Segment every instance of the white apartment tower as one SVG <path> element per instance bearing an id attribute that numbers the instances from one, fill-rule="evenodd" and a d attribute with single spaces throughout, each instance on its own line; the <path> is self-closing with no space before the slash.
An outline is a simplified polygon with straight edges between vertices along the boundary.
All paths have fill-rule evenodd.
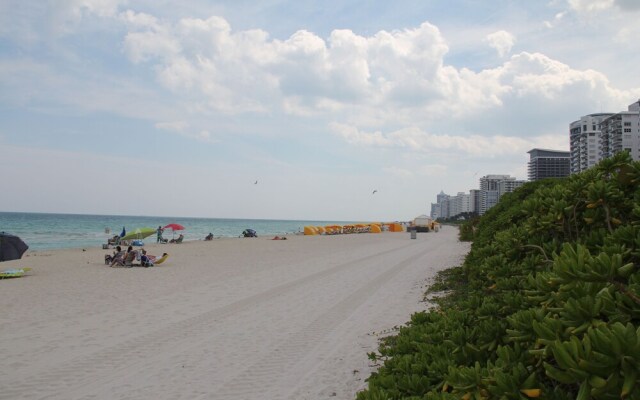
<path id="1" fill-rule="evenodd" d="M 449 207 L 449 217 L 454 217 L 460 214 L 470 212 L 470 195 L 463 192 L 459 192 L 456 196 L 452 196 L 448 199 Z"/>
<path id="2" fill-rule="evenodd" d="M 435 220 L 435 219 L 440 218 L 447 218 L 450 216 L 449 205 L 449 201 L 450 195 L 446 194 L 441 190 L 437 197 L 436 203 L 431 203 L 431 218 Z"/>
<path id="3" fill-rule="evenodd" d="M 570 137 L 571 173 L 577 173 L 585 170 L 597 164 L 601 159 L 601 153 L 599 150 L 601 138 L 601 129 L 600 125 L 603 120 L 613 115 L 612 113 L 601 113 L 597 114 L 592 114 L 584 116 L 579 120 L 575 121 L 570 124 Z"/>
<path id="4" fill-rule="evenodd" d="M 480 179 L 480 198 L 478 214 L 482 215 L 489 209 L 498 203 L 499 198 L 505 193 L 511 192 L 525 183 L 523 180 L 516 180 L 516 178 L 508 175 L 486 175 Z"/>
<path id="5" fill-rule="evenodd" d="M 640 106 L 637 102 L 629 106 L 629 111 L 617 113 L 605 119 L 601 123 L 601 139 L 599 148 L 601 158 L 608 158 L 620 152 L 627 151 L 634 160 L 640 160 Z"/>

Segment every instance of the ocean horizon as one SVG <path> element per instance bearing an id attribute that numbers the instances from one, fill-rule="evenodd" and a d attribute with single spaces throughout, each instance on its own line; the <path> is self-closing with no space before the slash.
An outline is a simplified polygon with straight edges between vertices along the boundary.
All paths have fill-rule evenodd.
<path id="1" fill-rule="evenodd" d="M 164 232 L 163 236 L 170 239 L 184 233 L 184 241 L 201 240 L 211 232 L 216 238 L 225 237 L 239 237 L 244 229 L 254 229 L 260 237 L 301 233 L 305 225 L 327 225 L 338 224 L 342 225 L 361 221 L 307 220 L 283 220 L 261 219 L 180 217 L 73 214 L 18 212 L 0 212 L 0 231 L 18 236 L 28 245 L 30 250 L 44 250 L 74 248 L 99 247 L 106 243 L 108 238 L 120 234 L 123 228 L 128 232 L 144 227 L 155 228 L 173 223 L 184 225 L 185 230 L 173 232 L 169 229 Z M 143 239 L 147 243 L 156 243 L 156 235 Z"/>

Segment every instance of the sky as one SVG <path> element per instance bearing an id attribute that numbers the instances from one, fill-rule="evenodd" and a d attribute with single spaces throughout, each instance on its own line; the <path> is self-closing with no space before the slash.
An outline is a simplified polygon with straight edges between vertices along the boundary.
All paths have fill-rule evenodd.
<path id="1" fill-rule="evenodd" d="M 365 221 L 407 220 L 428 213 L 440 190 L 452 195 L 478 188 L 480 176 L 505 173 L 526 180 L 529 149 L 569 150 L 569 123 L 594 112 L 619 112 L 640 98 L 640 0 L 410 0 L 404 1 L 218 0 L 3 0 L 0 4 L 0 211 L 193 217 Z"/>

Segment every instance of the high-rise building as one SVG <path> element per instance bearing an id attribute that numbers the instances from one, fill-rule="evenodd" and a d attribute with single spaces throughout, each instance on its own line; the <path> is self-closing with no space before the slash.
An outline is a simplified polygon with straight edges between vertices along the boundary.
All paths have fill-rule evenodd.
<path id="1" fill-rule="evenodd" d="M 452 196 L 448 198 L 449 208 L 449 213 L 448 217 L 454 217 L 460 214 L 470 212 L 470 195 L 463 192 L 458 192 L 456 196 Z"/>
<path id="2" fill-rule="evenodd" d="M 437 196 L 437 203 L 441 203 L 448 199 L 450 197 L 447 193 L 446 195 L 441 189 L 441 191 Z"/>
<path id="3" fill-rule="evenodd" d="M 431 203 L 431 215 L 430 215 L 432 219 L 444 218 L 448 218 L 450 216 L 449 205 L 449 201 L 450 195 L 446 194 L 441 190 L 437 197 L 436 203 Z"/>
<path id="4" fill-rule="evenodd" d="M 601 160 L 626 150 L 634 160 L 640 160 L 640 99 L 628 106 L 628 111 L 623 111 L 615 114 L 611 113 L 590 114 L 570 124 L 570 143 L 571 173 L 577 173 L 585 170 L 593 166 Z"/>
<path id="5" fill-rule="evenodd" d="M 435 220 L 442 217 L 441 214 L 441 205 L 438 203 L 431 203 L 431 211 L 430 215 L 433 220 Z"/>
<path id="6" fill-rule="evenodd" d="M 479 213 L 480 207 L 480 190 L 478 189 L 472 189 L 469 191 L 470 197 L 470 212 L 472 212 Z"/>
<path id="7" fill-rule="evenodd" d="M 634 160 L 640 160 L 640 111 L 631 111 L 637 103 L 635 103 L 629 106 L 629 111 L 617 113 L 605 119 L 601 123 L 601 138 L 599 150 L 601 158 L 607 158 L 624 151 L 628 152 Z"/>
<path id="8" fill-rule="evenodd" d="M 570 165 L 571 173 L 578 173 L 587 169 L 598 163 L 601 159 L 599 148 L 601 137 L 600 123 L 605 119 L 613 115 L 612 113 L 601 113 L 597 114 L 592 114 L 584 116 L 579 120 L 575 121 L 570 124 Z"/>
<path id="9" fill-rule="evenodd" d="M 516 178 L 508 175 L 487 175 L 480 178 L 480 198 L 478 214 L 482 215 L 489 209 L 498 203 L 500 197 L 504 194 L 510 192 L 523 185 L 526 182 L 522 180 L 516 180 Z"/>
<path id="10" fill-rule="evenodd" d="M 570 175 L 571 157 L 570 151 L 548 150 L 534 148 L 528 152 L 530 155 L 530 160 L 528 166 L 528 177 L 529 181 L 534 181 L 547 178 L 556 177 L 565 177 Z"/>
<path id="11" fill-rule="evenodd" d="M 447 195 L 442 191 L 437 196 L 437 203 L 431 203 L 431 218 L 435 219 L 440 218 L 451 218 L 463 213 L 476 212 L 475 199 L 474 193 L 478 190 L 473 190 L 468 194 L 463 192 L 459 192 L 454 196 Z"/>

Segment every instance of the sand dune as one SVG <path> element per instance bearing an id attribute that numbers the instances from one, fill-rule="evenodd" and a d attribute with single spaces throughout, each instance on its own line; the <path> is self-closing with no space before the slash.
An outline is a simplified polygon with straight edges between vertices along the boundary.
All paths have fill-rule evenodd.
<path id="1" fill-rule="evenodd" d="M 412 241 L 407 233 L 393 233 L 314 237 L 292 236 L 280 242 L 263 238 L 231 239 L 146 246 L 151 254 L 171 253 L 167 263 L 151 268 L 110 268 L 102 263 L 105 250 L 92 249 L 31 252 L 23 260 L 1 263 L 0 268 L 29 267 L 34 269 L 28 277 L 0 281 L 0 355 L 0 399 L 350 399 L 365 386 L 372 369 L 366 353 L 376 350 L 379 336 L 408 320 L 411 313 L 429 306 L 421 301 L 428 279 L 439 270 L 461 263 L 469 245 L 458 242 L 456 228 L 446 227 L 438 233 L 423 233 Z"/>

